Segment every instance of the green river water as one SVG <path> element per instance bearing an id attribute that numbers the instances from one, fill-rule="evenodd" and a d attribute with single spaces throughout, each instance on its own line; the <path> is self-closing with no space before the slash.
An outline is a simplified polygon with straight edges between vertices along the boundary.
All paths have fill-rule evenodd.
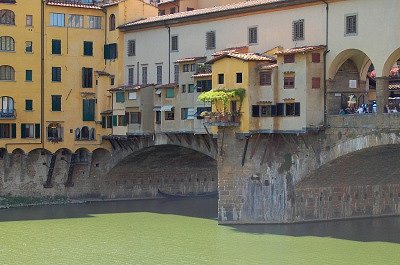
<path id="1" fill-rule="evenodd" d="M 105 202 L 75 205 L 47 206 L 0 210 L 0 264 L 162 264 L 346 264 L 400 264 L 400 221 L 399 217 L 322 223 L 287 225 L 221 226 L 216 222 L 217 199 L 203 198 L 201 199 Z"/>

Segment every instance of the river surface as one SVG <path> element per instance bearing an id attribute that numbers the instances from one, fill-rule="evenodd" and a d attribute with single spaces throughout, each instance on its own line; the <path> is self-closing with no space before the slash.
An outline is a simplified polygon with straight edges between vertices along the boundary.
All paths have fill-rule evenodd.
<path id="1" fill-rule="evenodd" d="M 400 264 L 400 217 L 288 225 L 220 226 L 216 222 L 217 199 L 205 198 L 198 199 L 101 202 L 75 205 L 45 206 L 0 210 L 0 264 L 53 264 L 174 264 L 362 264 Z"/>

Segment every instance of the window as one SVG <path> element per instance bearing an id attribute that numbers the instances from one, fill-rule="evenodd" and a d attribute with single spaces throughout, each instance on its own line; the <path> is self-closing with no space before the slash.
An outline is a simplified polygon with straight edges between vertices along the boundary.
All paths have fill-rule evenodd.
<path id="1" fill-rule="evenodd" d="M 13 67 L 6 65 L 1 65 L 0 68 L 0 81 L 14 81 L 15 79 L 15 71 Z"/>
<path id="2" fill-rule="evenodd" d="M 357 15 L 355 14 L 351 14 L 353 15 L 346 15 L 345 20 L 345 35 L 356 35 L 357 33 L 357 23 L 358 25 L 357 19 Z"/>
<path id="3" fill-rule="evenodd" d="M 125 101 L 125 95 L 123 91 L 119 91 L 121 92 L 116 92 L 115 94 L 117 104 L 118 103 L 124 103 Z"/>
<path id="4" fill-rule="evenodd" d="M 15 42 L 13 38 L 9 36 L 1 36 L 0 39 L 0 51 L 15 51 Z"/>
<path id="5" fill-rule="evenodd" d="M 251 44 L 257 44 L 258 40 L 257 29 L 257 27 L 252 27 L 248 29 L 248 43 Z"/>
<path id="6" fill-rule="evenodd" d="M 52 111 L 61 111 L 61 95 L 52 95 Z"/>
<path id="7" fill-rule="evenodd" d="M 47 139 L 50 140 L 55 140 L 62 141 L 63 130 L 62 129 L 61 125 L 58 123 L 52 123 L 48 125 L 47 130 Z"/>
<path id="8" fill-rule="evenodd" d="M 118 57 L 117 46 L 116 42 L 111 44 L 105 44 L 104 47 L 104 59 L 111 59 L 109 60 L 116 59 Z"/>
<path id="9" fill-rule="evenodd" d="M 242 83 L 242 73 L 236 73 L 236 83 Z"/>
<path id="10" fill-rule="evenodd" d="M 312 80 L 312 89 L 320 89 L 321 87 L 321 78 L 319 77 L 313 77 Z"/>
<path id="11" fill-rule="evenodd" d="M 2 123 L 1 125 L 0 123 L 0 139 L 9 138 L 16 138 L 16 124 L 14 123 L 10 124 L 6 123 Z"/>
<path id="12" fill-rule="evenodd" d="M 69 15 L 68 20 L 68 27 L 73 28 L 83 28 L 83 16 L 81 15 Z"/>
<path id="13" fill-rule="evenodd" d="M 157 65 L 156 68 L 157 80 L 157 84 L 162 84 L 162 65 Z"/>
<path id="14" fill-rule="evenodd" d="M 189 72 L 189 64 L 184 64 L 183 67 L 183 72 Z"/>
<path id="15" fill-rule="evenodd" d="M 111 86 L 115 85 L 115 76 L 110 76 L 110 84 Z M 97 84 L 97 79 L 96 81 L 96 86 Z"/>
<path id="16" fill-rule="evenodd" d="M 142 69 L 142 84 L 147 84 L 148 80 L 147 82 L 147 66 L 143 66 Z"/>
<path id="17" fill-rule="evenodd" d="M 25 81 L 32 81 L 32 70 L 26 70 L 26 74 Z"/>
<path id="18" fill-rule="evenodd" d="M 170 14 L 174 14 L 176 12 L 176 8 L 175 7 L 171 7 L 170 10 Z"/>
<path id="19" fill-rule="evenodd" d="M 129 67 L 128 70 L 128 85 L 133 85 L 134 83 L 134 67 Z"/>
<path id="20" fill-rule="evenodd" d="M 215 49 L 216 47 L 216 36 L 215 31 L 208 31 L 210 32 L 206 32 L 206 49 L 208 50 Z"/>
<path id="21" fill-rule="evenodd" d="M 97 16 L 89 16 L 89 28 L 92 29 L 101 29 L 101 17 Z"/>
<path id="22" fill-rule="evenodd" d="M 63 27 L 65 26 L 65 14 L 61 13 L 50 13 L 50 26 Z"/>
<path id="23" fill-rule="evenodd" d="M 82 70 L 82 88 L 92 88 L 93 86 L 93 69 L 91 68 L 87 68 L 83 67 Z"/>
<path id="24" fill-rule="evenodd" d="M 193 93 L 195 91 L 195 87 L 194 84 L 188 84 L 188 93 Z"/>
<path id="25" fill-rule="evenodd" d="M 179 83 L 179 65 L 175 64 L 174 67 L 174 81 L 175 83 Z"/>
<path id="26" fill-rule="evenodd" d="M 188 116 L 188 108 L 181 108 L 181 120 L 187 120 Z"/>
<path id="27" fill-rule="evenodd" d="M 199 80 L 201 81 L 197 81 L 196 88 L 197 86 L 197 92 L 203 92 L 210 91 L 212 88 L 212 80 Z"/>
<path id="28" fill-rule="evenodd" d="M 3 118 L 15 117 L 14 108 L 14 102 L 13 98 L 6 96 L 2 96 L 4 97 L 0 97 L 0 108 L 1 106 L 0 113 L 0 117 Z"/>
<path id="29" fill-rule="evenodd" d="M 0 10 L 0 24 L 7 25 L 15 25 L 15 15 L 13 11 L 4 9 L 2 10 Z"/>
<path id="30" fill-rule="evenodd" d="M 171 51 L 178 51 L 178 36 L 171 36 Z"/>
<path id="31" fill-rule="evenodd" d="M 259 75 L 260 86 L 270 86 L 272 83 L 272 72 L 270 71 L 263 71 L 265 72 L 260 72 Z"/>
<path id="32" fill-rule="evenodd" d="M 284 77 L 284 89 L 294 89 L 295 87 L 295 77 L 293 76 L 286 76 L 288 77 Z"/>
<path id="33" fill-rule="evenodd" d="M 161 124 L 161 111 L 156 111 L 155 123 L 157 124 Z"/>
<path id="34" fill-rule="evenodd" d="M 195 8 L 187 7 L 187 11 L 193 11 L 194 9 Z"/>
<path id="35" fill-rule="evenodd" d="M 52 81 L 55 82 L 61 82 L 61 67 L 52 67 Z"/>
<path id="36" fill-rule="evenodd" d="M 136 44 L 135 40 L 128 40 L 128 48 L 127 55 L 130 56 L 135 56 L 136 54 Z"/>
<path id="37" fill-rule="evenodd" d="M 112 116 L 102 116 L 102 128 L 112 128 Z"/>
<path id="38" fill-rule="evenodd" d="M 33 45 L 32 41 L 26 41 L 25 44 L 25 52 L 28 53 L 32 53 L 33 51 Z"/>
<path id="39" fill-rule="evenodd" d="M 114 31 L 115 29 L 116 22 L 115 19 L 115 15 L 113 14 L 111 14 L 109 18 L 109 31 Z"/>
<path id="40" fill-rule="evenodd" d="M 40 138 L 40 124 L 21 124 L 21 138 L 23 139 L 28 138 Z M 35 137 L 35 131 L 37 132 Z"/>
<path id="41" fill-rule="evenodd" d="M 224 84 L 224 74 L 218 74 L 218 84 Z"/>
<path id="42" fill-rule="evenodd" d="M 312 63 L 320 63 L 320 53 L 312 53 Z"/>
<path id="43" fill-rule="evenodd" d="M 94 121 L 95 119 L 95 99 L 83 99 L 83 121 Z"/>
<path id="44" fill-rule="evenodd" d="M 28 111 L 32 111 L 33 109 L 33 100 L 25 100 L 25 110 Z"/>
<path id="45" fill-rule="evenodd" d="M 272 117 L 277 116 L 277 106 L 275 105 L 253 105 L 252 108 L 252 117 Z"/>
<path id="46" fill-rule="evenodd" d="M 118 115 L 118 124 L 116 125 L 121 126 L 126 126 L 127 124 L 126 115 Z"/>
<path id="47" fill-rule="evenodd" d="M 165 120 L 174 120 L 174 110 L 170 111 L 166 111 L 165 114 Z"/>
<path id="48" fill-rule="evenodd" d="M 136 100 L 137 98 L 137 92 L 129 92 L 128 95 L 128 99 L 131 100 Z"/>
<path id="49" fill-rule="evenodd" d="M 131 112 L 130 115 L 130 123 L 133 124 L 141 124 L 141 112 Z"/>
<path id="50" fill-rule="evenodd" d="M 191 64 L 190 66 L 190 70 L 191 72 L 195 72 L 196 70 L 196 64 Z"/>
<path id="51" fill-rule="evenodd" d="M 61 40 L 56 39 L 52 39 L 52 54 L 59 54 L 57 55 L 61 54 Z"/>
<path id="52" fill-rule="evenodd" d="M 285 103 L 285 116 L 300 116 L 300 103 Z"/>
<path id="53" fill-rule="evenodd" d="M 287 63 L 294 63 L 295 61 L 295 54 L 288 54 L 284 55 L 284 61 L 285 65 Z"/>
<path id="54" fill-rule="evenodd" d="M 84 56 L 93 56 L 93 42 L 89 41 L 84 41 L 83 46 L 84 50 L 83 52 Z"/>
<path id="55" fill-rule="evenodd" d="M 277 115 L 275 116 L 285 116 L 285 104 L 283 103 L 278 103 L 277 106 Z"/>
<path id="56" fill-rule="evenodd" d="M 185 93 L 186 91 L 186 85 L 184 84 L 181 86 L 182 90 L 181 89 L 182 93 Z"/>
<path id="57" fill-rule="evenodd" d="M 166 98 L 174 98 L 174 88 L 167 88 L 166 91 Z"/>
<path id="58" fill-rule="evenodd" d="M 303 19 L 301 20 L 293 21 L 292 27 L 293 27 L 292 31 L 293 41 L 304 40 L 304 21 Z"/>

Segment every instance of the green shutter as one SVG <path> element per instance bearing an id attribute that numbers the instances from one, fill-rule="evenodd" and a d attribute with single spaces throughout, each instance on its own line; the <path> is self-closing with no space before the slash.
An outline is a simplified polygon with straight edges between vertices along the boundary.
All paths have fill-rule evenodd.
<path id="1" fill-rule="evenodd" d="M 26 81 L 32 81 L 32 70 L 26 70 Z"/>
<path id="2" fill-rule="evenodd" d="M 106 44 L 104 46 L 104 59 L 110 59 L 110 45 Z"/>
<path id="3" fill-rule="evenodd" d="M 26 105 L 25 103 L 26 107 L 25 105 L 25 110 L 29 111 L 33 110 L 33 101 L 31 100 L 27 100 L 25 101 Z"/>
<path id="4" fill-rule="evenodd" d="M 116 92 L 116 102 L 119 103 L 124 103 L 125 101 L 125 93 L 123 92 Z"/>
<path id="5" fill-rule="evenodd" d="M 53 39 L 52 42 L 52 54 L 61 54 L 61 40 L 57 40 Z"/>
<path id="6" fill-rule="evenodd" d="M 61 96 L 55 95 L 53 95 L 52 98 L 52 111 L 61 111 Z"/>
<path id="7" fill-rule="evenodd" d="M 25 131 L 26 133 L 25 129 L 26 125 L 25 124 L 21 124 L 21 138 L 26 138 L 26 134 Z"/>
<path id="8" fill-rule="evenodd" d="M 92 56 L 93 54 L 93 44 L 92 42 L 84 41 L 84 55 L 87 56 Z"/>
<path id="9" fill-rule="evenodd" d="M 83 103 L 83 121 L 94 121 L 95 107 L 95 101 L 94 99 L 90 99 L 86 100 L 84 98 Z"/>
<path id="10" fill-rule="evenodd" d="M 13 123 L 11 125 L 11 138 L 16 138 L 16 125 L 17 124 Z"/>
<path id="11" fill-rule="evenodd" d="M 122 116 L 122 124 L 120 125 L 125 126 L 127 125 L 126 122 L 126 116 Z"/>
<path id="12" fill-rule="evenodd" d="M 40 138 L 41 131 L 41 127 L 40 124 L 35 124 L 35 138 L 38 139 Z"/>
<path id="13" fill-rule="evenodd" d="M 104 116 L 102 116 L 102 128 L 106 128 L 106 117 Z"/>
<path id="14" fill-rule="evenodd" d="M 118 121 L 118 116 L 115 115 L 111 118 L 113 118 L 113 126 L 117 126 L 118 124 L 117 125 Z"/>
<path id="15" fill-rule="evenodd" d="M 174 88 L 167 88 L 166 91 L 166 98 L 174 98 Z"/>

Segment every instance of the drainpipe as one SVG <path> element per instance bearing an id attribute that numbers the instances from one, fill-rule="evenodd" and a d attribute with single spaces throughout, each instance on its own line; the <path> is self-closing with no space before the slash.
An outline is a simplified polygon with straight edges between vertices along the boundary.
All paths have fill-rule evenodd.
<path id="1" fill-rule="evenodd" d="M 168 84 L 172 83 L 171 82 L 171 52 L 170 53 L 171 49 L 171 33 L 170 26 L 166 25 L 166 27 L 168 30 Z"/>
<path id="2" fill-rule="evenodd" d="M 327 79 L 327 60 L 326 62 L 327 54 L 330 52 L 328 48 L 329 40 L 329 3 L 325 0 L 321 0 L 326 6 L 326 36 L 325 40 L 326 50 L 325 50 L 323 55 L 324 63 L 324 126 L 326 129 L 327 125 L 327 83 L 326 85 Z"/>
<path id="3" fill-rule="evenodd" d="M 45 55 L 44 45 L 45 39 L 44 41 L 45 20 L 45 16 L 44 12 L 45 6 L 45 0 L 41 1 L 41 52 L 41 135 L 40 139 L 43 150 L 44 148 L 44 142 L 45 132 L 44 123 L 45 119 L 44 114 L 44 88 L 44 59 L 44 53 Z"/>

